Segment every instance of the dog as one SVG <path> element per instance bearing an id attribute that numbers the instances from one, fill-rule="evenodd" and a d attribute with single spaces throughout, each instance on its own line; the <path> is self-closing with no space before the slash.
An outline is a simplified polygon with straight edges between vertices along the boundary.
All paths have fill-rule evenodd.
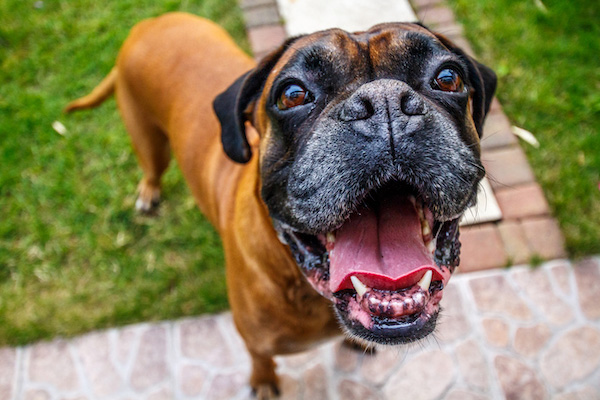
<path id="1" fill-rule="evenodd" d="M 479 181 L 486 174 L 480 160 L 480 135 L 497 84 L 494 72 L 470 57 L 446 38 L 417 23 L 391 23 L 378 25 L 364 32 L 351 33 L 333 29 L 291 38 L 256 64 L 234 42 L 223 29 L 210 21 L 184 13 L 171 13 L 136 24 L 122 46 L 113 70 L 90 94 L 67 105 L 66 112 L 97 106 L 113 93 L 143 171 L 136 208 L 144 213 L 154 210 L 160 198 L 160 180 L 173 152 L 199 208 L 221 234 L 225 256 L 228 297 L 235 324 L 253 360 L 250 384 L 258 398 L 267 399 L 279 393 L 273 356 L 303 351 L 314 344 L 343 333 L 361 343 L 402 344 L 418 340 L 433 332 L 443 291 L 459 261 L 460 248 L 458 222 L 465 209 L 474 204 Z"/>

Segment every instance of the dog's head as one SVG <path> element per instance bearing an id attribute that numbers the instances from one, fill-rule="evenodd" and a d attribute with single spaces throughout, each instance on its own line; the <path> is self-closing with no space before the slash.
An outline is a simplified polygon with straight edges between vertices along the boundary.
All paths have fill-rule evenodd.
<path id="1" fill-rule="evenodd" d="M 291 39 L 236 82 L 215 100 L 214 107 L 222 126 L 222 138 L 225 152 L 236 162 L 246 162 L 252 157 L 243 125 L 249 120 L 260 134 L 260 154 L 261 194 L 280 237 L 289 247 L 303 273 L 316 290 L 333 302 L 339 319 L 352 335 L 375 342 L 391 344 L 411 342 L 433 332 L 443 290 L 459 260 L 458 222 L 465 209 L 475 202 L 478 183 L 485 173 L 480 161 L 479 137 L 496 85 L 494 72 L 469 57 L 447 39 L 417 24 L 394 23 L 375 26 L 368 31 L 352 34 L 335 29 Z"/>

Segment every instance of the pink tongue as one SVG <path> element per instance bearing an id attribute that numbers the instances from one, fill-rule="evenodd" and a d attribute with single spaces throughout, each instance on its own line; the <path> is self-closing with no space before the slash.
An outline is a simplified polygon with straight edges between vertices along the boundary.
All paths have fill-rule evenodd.
<path id="1" fill-rule="evenodd" d="M 347 221 L 336 233 L 335 243 L 329 253 L 330 259 L 330 287 L 333 292 L 353 287 L 350 279 L 351 275 L 357 275 L 361 281 L 371 288 L 394 290 L 412 286 L 420 279 L 426 270 L 434 270 L 434 281 L 440 275 L 432 260 L 430 253 L 423 243 L 421 225 L 415 208 L 406 196 L 393 196 L 385 199 L 380 205 L 378 210 L 362 208 Z"/>

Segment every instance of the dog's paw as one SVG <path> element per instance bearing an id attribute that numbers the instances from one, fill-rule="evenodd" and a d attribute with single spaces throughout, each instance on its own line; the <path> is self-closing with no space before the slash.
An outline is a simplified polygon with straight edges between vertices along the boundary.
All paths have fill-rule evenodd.
<path id="1" fill-rule="evenodd" d="M 138 197 L 135 203 L 135 207 L 136 211 L 142 214 L 151 215 L 155 215 L 157 210 L 160 203 L 160 188 L 151 186 L 142 180 L 138 188 Z"/>
<path id="2" fill-rule="evenodd" d="M 267 383 L 258 385 L 256 388 L 253 388 L 252 392 L 254 396 L 257 400 L 268 400 L 275 399 L 279 397 L 280 393 L 279 389 L 276 384 L 265 384 Z"/>
<path id="3" fill-rule="evenodd" d="M 149 201 L 139 196 L 135 203 L 135 207 L 136 211 L 142 214 L 148 215 L 152 215 L 156 214 L 156 212 L 160 203 L 160 198 L 154 199 Z"/>

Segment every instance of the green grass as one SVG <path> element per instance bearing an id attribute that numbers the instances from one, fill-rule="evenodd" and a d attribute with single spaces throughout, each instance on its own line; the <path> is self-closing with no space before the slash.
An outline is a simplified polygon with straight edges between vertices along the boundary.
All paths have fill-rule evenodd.
<path id="1" fill-rule="evenodd" d="M 58 335 L 69 336 L 89 330 L 147 320 L 158 320 L 221 310 L 227 307 L 222 253 L 219 238 L 197 209 L 175 164 L 165 176 L 165 198 L 158 218 L 141 217 L 134 212 L 135 190 L 141 175 L 113 99 L 92 111 L 65 116 L 60 111 L 68 101 L 87 93 L 110 71 L 120 46 L 132 26 L 142 19 L 175 10 L 187 11 L 209 17 L 224 26 L 247 49 L 242 17 L 234 0 L 126 0 L 103 2 L 89 0 L 45 1 L 0 0 L 0 346 L 21 344 Z M 55 119 L 63 122 L 69 131 L 63 137 L 50 127 Z"/>
<path id="2" fill-rule="evenodd" d="M 593 0 L 566 1 L 560 0 L 543 0 L 543 6 L 536 5 L 536 0 L 449 0 L 458 17 L 466 28 L 465 32 L 480 59 L 496 70 L 499 76 L 498 96 L 506 113 L 514 124 L 533 132 L 541 143 L 539 150 L 524 144 L 534 171 L 565 234 L 568 251 L 573 257 L 600 253 L 600 22 L 600 2 Z"/>

